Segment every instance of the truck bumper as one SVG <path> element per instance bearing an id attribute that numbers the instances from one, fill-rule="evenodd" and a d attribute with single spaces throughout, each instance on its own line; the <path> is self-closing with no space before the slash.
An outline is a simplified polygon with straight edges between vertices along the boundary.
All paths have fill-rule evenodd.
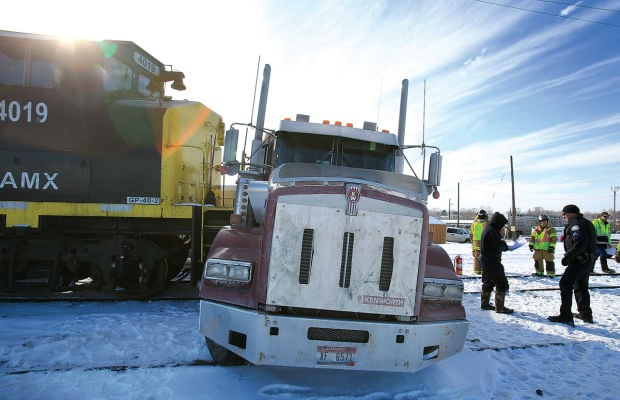
<path id="1" fill-rule="evenodd" d="M 255 365 L 269 365 L 356 370 L 414 372 L 462 351 L 469 324 L 467 320 L 413 323 L 328 319 L 272 314 L 201 300 L 200 307 L 199 330 L 206 337 Z"/>

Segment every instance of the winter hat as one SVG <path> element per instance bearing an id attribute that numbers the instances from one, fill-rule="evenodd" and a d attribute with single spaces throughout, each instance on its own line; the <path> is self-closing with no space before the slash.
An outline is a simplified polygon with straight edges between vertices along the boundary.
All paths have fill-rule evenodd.
<path id="1" fill-rule="evenodd" d="M 569 204 L 565 206 L 564 207 L 562 210 L 563 213 L 571 213 L 578 214 L 580 213 L 580 209 L 575 205 L 573 204 Z"/>
<path id="2" fill-rule="evenodd" d="M 498 212 L 495 212 L 491 217 L 490 222 L 489 220 L 490 225 L 499 230 L 500 229 L 508 222 L 507 218 L 502 214 Z"/>

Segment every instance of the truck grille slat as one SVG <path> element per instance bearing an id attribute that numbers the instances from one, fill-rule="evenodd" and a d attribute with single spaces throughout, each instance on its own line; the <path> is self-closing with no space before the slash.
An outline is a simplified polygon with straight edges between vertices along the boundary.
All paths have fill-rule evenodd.
<path id="1" fill-rule="evenodd" d="M 390 287 L 394 263 L 394 257 L 393 253 L 394 245 L 394 237 L 385 237 L 384 239 L 381 263 L 381 267 L 379 283 L 379 290 L 384 291 L 388 291 Z"/>
<path id="2" fill-rule="evenodd" d="M 310 327 L 307 332 L 307 338 L 310 340 L 315 340 L 339 342 L 367 343 L 369 340 L 369 332 L 364 330 L 335 329 L 331 328 L 326 328 Z"/>
<path id="3" fill-rule="evenodd" d="M 340 273 L 339 286 L 345 288 L 349 288 L 350 286 L 351 269 L 352 261 L 352 255 L 354 240 L 354 234 L 350 232 L 345 232 L 343 238 L 342 254 L 341 267 Z"/>
<path id="4" fill-rule="evenodd" d="M 312 262 L 313 251 L 314 235 L 314 229 L 304 229 L 302 241 L 301 258 L 300 262 L 299 281 L 300 284 L 308 284 Z"/>

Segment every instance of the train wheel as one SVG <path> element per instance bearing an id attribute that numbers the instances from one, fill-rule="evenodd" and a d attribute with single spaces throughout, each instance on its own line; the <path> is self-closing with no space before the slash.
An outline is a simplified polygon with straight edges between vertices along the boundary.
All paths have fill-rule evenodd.
<path id="1" fill-rule="evenodd" d="M 183 237 L 167 235 L 168 236 L 151 236 L 147 237 L 150 242 L 165 252 L 167 261 L 167 267 L 168 271 L 167 276 L 167 280 L 171 280 L 177 276 L 183 269 L 188 256 L 190 246 L 189 241 Z"/>
<path id="2" fill-rule="evenodd" d="M 219 345 L 211 340 L 205 336 L 206 343 L 211 356 L 215 362 L 223 366 L 236 366 L 243 365 L 247 362 L 245 360 L 236 354 L 230 351 L 224 347 Z"/>
<path id="3" fill-rule="evenodd" d="M 162 290 L 165 286 L 168 280 L 168 264 L 165 258 L 154 263 L 152 271 L 148 274 L 147 281 L 147 288 L 150 290 Z"/>
<path id="4" fill-rule="evenodd" d="M 8 286 L 9 280 L 9 270 L 8 263 L 2 262 L 0 262 L 0 289 L 3 289 Z"/>

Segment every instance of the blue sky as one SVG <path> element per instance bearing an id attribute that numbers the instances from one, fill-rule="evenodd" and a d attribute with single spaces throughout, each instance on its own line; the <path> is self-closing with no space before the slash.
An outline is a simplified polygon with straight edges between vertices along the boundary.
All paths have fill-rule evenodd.
<path id="1" fill-rule="evenodd" d="M 536 207 L 559 211 L 566 203 L 576 203 L 583 211 L 613 210 L 613 187 L 620 184 L 620 0 L 558 1 L 524 0 L 517 1 L 433 0 L 351 1 L 280 0 L 258 1 L 106 1 L 96 10 L 91 2 L 33 0 L 2 9 L 0 29 L 98 39 L 133 40 L 156 57 L 186 74 L 187 92 L 172 92 L 174 97 L 200 101 L 221 114 L 227 124 L 250 121 L 258 60 L 272 67 L 266 126 L 276 128 L 279 120 L 300 113 L 309 114 L 312 121 L 338 120 L 360 126 L 365 121 L 377 121 L 379 128 L 397 132 L 401 80 L 409 80 L 406 142 L 439 146 L 443 155 L 441 198 L 429 201 L 428 207 L 455 210 L 458 196 L 461 208 L 481 208 L 504 212 L 511 208 L 510 155 L 513 159 L 516 207 L 524 211 Z M 419 163 L 420 153 L 410 154 Z M 620 211 L 620 190 L 616 206 Z"/>

